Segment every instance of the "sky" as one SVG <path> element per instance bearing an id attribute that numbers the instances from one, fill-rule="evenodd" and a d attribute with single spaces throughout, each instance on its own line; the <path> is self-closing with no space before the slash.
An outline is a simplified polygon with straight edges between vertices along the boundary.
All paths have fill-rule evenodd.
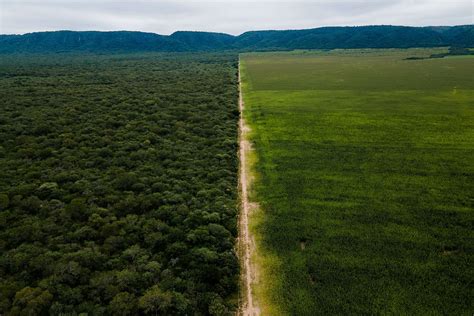
<path id="1" fill-rule="evenodd" d="M 164 34 L 170 34 L 178 30 L 208 31 L 221 32 L 237 35 L 249 30 L 290 29 L 299 29 L 326 26 L 357 25 L 371 25 L 382 24 L 420 26 L 474 24 L 474 0 L 233 0 L 74 0 L 0 0 L 0 34 L 21 34 L 31 32 L 57 30 L 98 30 L 105 31 L 120 30 L 143 31 Z"/>

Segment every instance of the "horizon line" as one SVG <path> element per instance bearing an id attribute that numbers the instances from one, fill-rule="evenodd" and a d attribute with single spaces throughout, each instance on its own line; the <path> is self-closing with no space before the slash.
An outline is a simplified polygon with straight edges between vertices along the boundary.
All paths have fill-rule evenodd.
<path id="1" fill-rule="evenodd" d="M 179 32 L 188 32 L 222 34 L 237 37 L 250 32 L 286 31 L 298 31 L 319 29 L 326 28 L 345 28 L 368 27 L 382 27 L 380 26 L 391 27 L 424 28 L 451 27 L 474 26 L 474 22 L 473 24 L 440 25 L 426 25 L 420 26 L 389 24 L 372 24 L 350 25 L 329 25 L 306 28 L 284 29 L 259 29 L 246 31 L 239 34 L 234 34 L 216 31 L 187 30 L 177 30 L 168 34 L 161 34 L 156 32 L 137 30 L 115 29 L 117 30 L 100 30 L 96 29 L 86 30 L 61 29 L 51 30 L 44 30 L 21 33 L 0 33 L 0 36 L 21 36 L 30 34 L 54 32 L 95 32 L 104 33 L 121 32 L 142 33 L 153 34 L 163 36 L 170 36 Z"/>

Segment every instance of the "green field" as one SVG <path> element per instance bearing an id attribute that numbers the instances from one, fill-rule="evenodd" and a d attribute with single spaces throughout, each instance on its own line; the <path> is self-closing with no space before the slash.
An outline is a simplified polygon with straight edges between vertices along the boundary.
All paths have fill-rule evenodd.
<path id="1" fill-rule="evenodd" d="M 427 56 L 440 50 L 354 50 L 350 51 L 244 54 L 241 58 L 246 119 L 251 127 L 255 151 L 254 171 L 256 176 L 253 198 L 260 203 L 262 209 L 251 218 L 258 247 L 257 260 L 262 280 L 255 290 L 264 315 L 368 314 L 399 315 L 472 315 L 474 311 L 473 281 L 474 235 L 474 59 L 467 57 L 418 60 L 403 60 L 412 56 Z"/>

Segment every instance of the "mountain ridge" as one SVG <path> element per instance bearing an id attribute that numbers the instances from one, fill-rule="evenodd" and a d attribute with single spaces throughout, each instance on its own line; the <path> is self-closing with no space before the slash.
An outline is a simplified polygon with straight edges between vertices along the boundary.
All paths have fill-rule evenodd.
<path id="1" fill-rule="evenodd" d="M 237 36 L 223 33 L 194 31 L 178 31 L 166 36 L 150 32 L 128 31 L 73 31 L 65 30 L 27 33 L 22 35 L 0 35 L 0 53 L 42 53 L 65 52 L 145 52 L 149 51 L 166 52 L 209 51 L 236 50 L 240 51 L 265 50 L 322 49 L 351 48 L 394 48 L 451 46 L 474 47 L 474 25 L 444 26 L 414 27 L 410 26 L 373 25 L 369 26 L 334 26 L 295 30 L 274 30 L 252 31 L 245 32 Z"/>

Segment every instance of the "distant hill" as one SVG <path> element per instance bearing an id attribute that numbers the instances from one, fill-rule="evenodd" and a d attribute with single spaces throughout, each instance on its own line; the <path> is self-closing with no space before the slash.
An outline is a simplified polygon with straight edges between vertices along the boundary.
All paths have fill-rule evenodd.
<path id="1" fill-rule="evenodd" d="M 239 48 L 244 49 L 264 50 L 269 49 L 325 49 L 348 48 L 397 48 L 450 46 L 455 45 L 468 47 L 474 45 L 474 25 L 467 26 L 445 27 L 419 27 L 385 26 L 341 27 L 327 27 L 304 30 L 274 31 L 257 31 L 245 33 L 236 38 L 234 45 Z"/>
<path id="2" fill-rule="evenodd" d="M 169 38 L 178 42 L 185 45 L 188 49 L 193 50 L 206 50 L 227 49 L 232 46 L 235 40 L 234 36 L 222 33 L 198 32 L 182 31 L 178 31 L 169 36 Z"/>
<path id="3" fill-rule="evenodd" d="M 53 32 L 44 32 L 30 33 L 22 35 L 4 36 L 0 37 L 0 53 L 10 52 L 23 52 L 34 53 L 51 52 L 74 51 L 89 51 L 93 52 L 102 51 L 184 51 L 189 49 L 186 45 L 164 36 L 152 33 L 121 31 L 109 32 L 87 31 L 75 32 L 77 31 L 55 31 Z"/>
<path id="4" fill-rule="evenodd" d="M 253 31 L 237 36 L 220 33 L 179 31 L 167 36 L 152 33 L 121 31 L 108 32 L 88 31 L 63 31 L 30 33 L 22 35 L 0 35 L 0 53 L 40 53 L 73 51 L 90 52 L 128 52 L 151 51 L 167 52 L 237 50 L 241 51 L 260 50 L 324 49 L 347 48 L 394 48 L 452 46 L 467 47 L 474 47 L 474 24 L 465 26 L 439 27 L 370 26 L 352 27 L 326 27 L 302 30 L 270 31 Z"/>

